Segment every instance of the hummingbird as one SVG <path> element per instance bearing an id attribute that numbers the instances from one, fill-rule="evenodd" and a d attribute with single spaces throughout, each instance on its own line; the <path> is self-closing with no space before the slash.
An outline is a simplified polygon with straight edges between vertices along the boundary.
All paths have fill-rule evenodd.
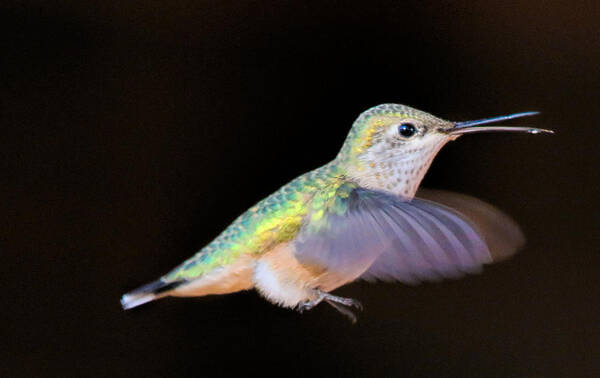
<path id="1" fill-rule="evenodd" d="M 525 239 L 517 224 L 509 217 L 491 205 L 469 196 L 445 191 L 419 190 L 420 184 L 436 155 L 445 144 L 465 134 L 491 132 L 554 133 L 550 130 L 527 127 L 492 126 L 488 124 L 538 114 L 527 112 L 463 122 L 451 122 L 401 104 L 381 104 L 365 111 L 355 120 L 339 153 L 332 161 L 296 178 L 243 213 L 218 236 L 194 255 L 159 279 L 121 296 L 121 305 L 126 310 L 166 296 L 183 297 L 225 294 L 254 288 L 267 300 L 279 306 L 306 311 L 325 301 L 353 321 L 357 320 L 352 308 L 363 308 L 357 300 L 330 294 L 334 290 L 355 280 L 394 281 L 409 284 L 459 277 L 481 271 L 483 265 L 507 258 L 523 246 Z"/>

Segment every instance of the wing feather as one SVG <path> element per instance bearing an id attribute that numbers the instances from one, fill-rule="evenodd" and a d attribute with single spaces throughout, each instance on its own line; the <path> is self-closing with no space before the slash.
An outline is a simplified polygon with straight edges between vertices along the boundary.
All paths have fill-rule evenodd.
<path id="1" fill-rule="evenodd" d="M 475 226 L 457 211 L 431 201 L 418 199 L 407 200 L 390 194 L 347 184 L 338 189 L 327 201 L 317 202 L 322 206 L 311 210 L 294 243 L 296 256 L 300 262 L 315 265 L 350 279 L 360 277 L 366 279 L 396 280 L 408 283 L 416 283 L 420 281 L 434 281 L 446 278 L 452 278 L 479 271 L 482 264 L 491 262 L 491 256 L 484 240 Z M 319 213 L 319 217 L 311 217 L 315 213 Z"/>
<path id="2" fill-rule="evenodd" d="M 489 248 L 493 261 L 498 261 L 503 260 L 513 255 L 525 245 L 525 238 L 520 228 L 513 219 L 495 207 L 479 199 L 466 195 L 442 190 L 420 189 L 417 195 L 417 197 L 440 203 L 457 211 L 462 214 L 477 226 L 477 229 L 484 238 Z"/>

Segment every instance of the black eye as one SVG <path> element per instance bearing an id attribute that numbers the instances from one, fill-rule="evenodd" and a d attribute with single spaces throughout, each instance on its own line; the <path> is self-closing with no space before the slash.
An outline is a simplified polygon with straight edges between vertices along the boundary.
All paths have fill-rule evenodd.
<path id="1" fill-rule="evenodd" d="M 412 136 L 416 134 L 417 130 L 415 126 L 413 124 L 409 123 L 402 123 L 402 124 L 398 126 L 398 131 L 400 135 L 406 138 L 412 137 Z"/>

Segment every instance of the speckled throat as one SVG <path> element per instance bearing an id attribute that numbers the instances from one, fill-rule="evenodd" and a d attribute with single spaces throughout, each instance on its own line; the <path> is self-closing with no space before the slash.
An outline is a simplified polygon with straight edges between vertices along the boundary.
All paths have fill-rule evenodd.
<path id="1" fill-rule="evenodd" d="M 362 164 L 350 164 L 347 168 L 348 176 L 363 187 L 385 191 L 407 198 L 413 198 L 420 184 L 436 155 L 448 140 L 442 140 L 434 145 L 429 145 L 417 146 L 399 155 L 393 151 L 386 153 L 376 155 L 370 152 L 363 155 L 359 159 Z"/>

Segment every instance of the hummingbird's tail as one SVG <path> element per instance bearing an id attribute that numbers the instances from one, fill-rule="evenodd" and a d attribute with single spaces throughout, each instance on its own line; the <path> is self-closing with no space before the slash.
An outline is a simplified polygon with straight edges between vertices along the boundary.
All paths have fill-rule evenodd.
<path id="1" fill-rule="evenodd" d="M 123 295 L 120 302 L 124 310 L 127 310 L 160 298 L 168 295 L 168 292 L 176 288 L 186 281 L 180 281 L 166 282 L 161 279 L 159 279 Z"/>

